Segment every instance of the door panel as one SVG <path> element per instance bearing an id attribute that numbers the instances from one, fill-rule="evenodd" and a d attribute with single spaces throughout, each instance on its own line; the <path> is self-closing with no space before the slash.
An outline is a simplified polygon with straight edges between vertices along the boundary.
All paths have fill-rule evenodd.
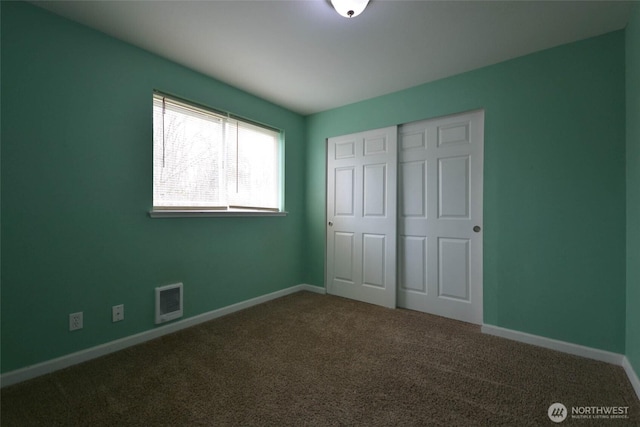
<path id="1" fill-rule="evenodd" d="M 474 226 L 482 226 L 482 200 L 484 112 L 478 111 L 412 123 L 401 126 L 399 132 L 400 199 L 398 216 L 399 270 L 398 306 L 418 310 L 478 324 L 482 324 L 482 232 L 474 232 Z"/>
<path id="2" fill-rule="evenodd" d="M 328 139 L 327 151 L 327 275 L 327 292 L 332 294 L 389 307 L 396 307 L 396 289 L 397 161 L 397 126 Z"/>
<path id="3" fill-rule="evenodd" d="M 438 277 L 439 279 L 439 296 L 454 298 L 464 301 L 469 301 L 469 239 L 464 239 L 440 238 L 438 255 L 439 265 Z"/>
<path id="4" fill-rule="evenodd" d="M 439 218 L 469 218 L 469 156 L 454 157 L 438 159 L 438 185 L 439 183 L 438 194 Z"/>
<path id="5" fill-rule="evenodd" d="M 386 237 L 383 235 L 363 234 L 363 284 L 383 288 L 385 285 L 385 274 Z"/>
<path id="6" fill-rule="evenodd" d="M 383 154 L 387 152 L 387 137 L 383 135 L 379 134 L 379 135 L 365 137 L 364 144 L 364 156 L 372 155 Z"/>
<path id="7" fill-rule="evenodd" d="M 354 279 L 354 237 L 353 233 L 347 233 L 342 232 L 338 233 L 335 233 L 334 246 L 334 257 L 335 275 L 336 279 L 348 282 L 353 283 Z"/>
<path id="8" fill-rule="evenodd" d="M 364 166 L 364 186 L 363 190 L 364 200 L 364 209 L 363 216 L 384 216 L 386 212 L 386 175 L 386 164 L 378 164 L 374 165 L 368 165 Z"/>
<path id="9" fill-rule="evenodd" d="M 348 141 L 336 144 L 335 151 L 335 158 L 338 159 L 353 158 L 355 155 L 355 141 Z"/>
<path id="10" fill-rule="evenodd" d="M 426 261 L 427 257 L 426 248 L 426 237 L 418 236 L 399 236 L 399 258 L 400 264 L 399 268 L 400 272 L 399 276 L 400 280 L 399 287 L 404 290 L 422 293 L 426 293 L 426 276 L 427 270 Z"/>
<path id="11" fill-rule="evenodd" d="M 438 127 L 438 147 L 441 147 L 447 144 L 451 145 L 456 144 L 470 144 L 469 135 L 469 122 L 464 119 L 460 122 L 454 122 L 439 126 Z"/>
<path id="12" fill-rule="evenodd" d="M 400 186 L 401 210 L 405 216 L 412 217 L 425 217 L 426 213 L 426 165 L 425 161 L 419 161 L 415 162 L 407 162 L 399 165 L 400 171 Z"/>
<path id="13" fill-rule="evenodd" d="M 354 216 L 354 169 L 352 168 L 335 169 L 335 216 Z"/>

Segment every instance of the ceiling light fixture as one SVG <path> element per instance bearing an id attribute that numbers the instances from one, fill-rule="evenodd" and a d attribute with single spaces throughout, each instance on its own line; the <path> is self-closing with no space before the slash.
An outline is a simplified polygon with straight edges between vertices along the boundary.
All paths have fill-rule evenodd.
<path id="1" fill-rule="evenodd" d="M 357 16 L 362 13 L 368 4 L 369 0 L 331 0 L 331 2 L 336 11 L 342 16 L 347 18 L 351 18 Z"/>

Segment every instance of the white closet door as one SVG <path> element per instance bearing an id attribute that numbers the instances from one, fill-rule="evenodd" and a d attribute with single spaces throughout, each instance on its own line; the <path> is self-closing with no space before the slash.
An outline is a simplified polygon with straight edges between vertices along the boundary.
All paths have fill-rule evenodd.
<path id="1" fill-rule="evenodd" d="M 398 290 L 398 306 L 478 324 L 482 324 L 482 210 L 484 111 L 463 114 L 406 124 L 400 127 L 399 142 Z"/>
<path id="2" fill-rule="evenodd" d="M 388 307 L 396 308 L 396 297 L 397 159 L 397 126 L 331 138 L 328 140 L 327 177 L 327 251 L 326 255 L 327 275 L 327 291 L 331 294 Z"/>

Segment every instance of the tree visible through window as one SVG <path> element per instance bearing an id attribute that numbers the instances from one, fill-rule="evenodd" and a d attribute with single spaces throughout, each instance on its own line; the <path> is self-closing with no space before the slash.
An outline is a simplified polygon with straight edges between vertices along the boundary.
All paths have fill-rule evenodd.
<path id="1" fill-rule="evenodd" d="M 282 208 L 280 179 L 281 135 L 279 131 L 227 116 L 156 93 L 153 98 L 153 136 L 154 146 L 153 169 L 153 198 L 154 210 L 168 209 L 173 210 L 242 210 L 246 209 L 278 211 Z"/>

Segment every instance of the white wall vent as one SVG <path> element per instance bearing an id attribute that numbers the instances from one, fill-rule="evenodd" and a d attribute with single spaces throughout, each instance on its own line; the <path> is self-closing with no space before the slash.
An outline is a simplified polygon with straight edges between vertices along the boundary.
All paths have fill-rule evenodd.
<path id="1" fill-rule="evenodd" d="M 182 317 L 183 313 L 183 283 L 177 283 L 155 288 L 155 303 L 156 310 L 155 323 L 158 324 Z"/>

